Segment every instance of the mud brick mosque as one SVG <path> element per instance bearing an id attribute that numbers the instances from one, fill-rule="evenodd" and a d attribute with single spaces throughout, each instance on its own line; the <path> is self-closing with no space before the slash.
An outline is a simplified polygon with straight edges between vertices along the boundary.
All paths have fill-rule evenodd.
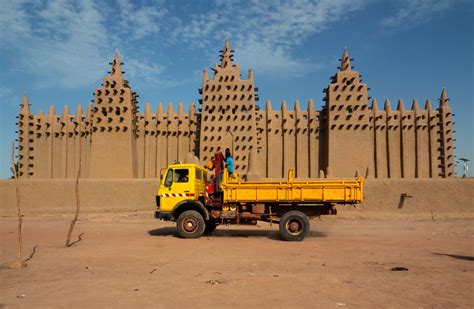
<path id="1" fill-rule="evenodd" d="M 387 99 L 381 108 L 375 99 L 369 101 L 367 85 L 361 82 L 360 74 L 353 70 L 347 48 L 342 55 L 340 67 L 324 90 L 324 105 L 322 110 L 316 110 L 313 100 L 308 101 L 307 110 L 301 110 L 298 100 L 290 108 L 284 100 L 278 110 L 274 108 L 269 100 L 261 111 L 256 104 L 259 99 L 252 68 L 248 73 L 247 80 L 241 77 L 239 65 L 233 63 L 233 52 L 227 39 L 218 64 L 214 65 L 212 79 L 204 69 L 198 107 L 192 102 L 187 113 L 182 102 L 176 109 L 171 102 L 165 110 L 160 102 L 155 110 L 147 102 L 143 114 L 138 113 L 138 96 L 124 78 L 118 53 L 114 58 L 110 75 L 105 76 L 101 87 L 95 90 L 94 99 L 84 111 L 80 104 L 73 115 L 66 105 L 60 115 L 52 105 L 46 113 L 32 114 L 26 95 L 23 100 L 18 118 L 19 176 L 26 178 L 75 178 L 80 163 L 82 178 L 157 178 L 170 162 L 189 160 L 191 152 L 203 163 L 207 162 L 216 151 L 223 151 L 227 147 L 232 148 L 238 174 L 274 178 L 285 177 L 289 168 L 294 169 L 296 177 L 302 178 L 363 176 L 379 178 L 443 178 L 454 177 L 453 117 L 444 88 L 436 108 L 428 99 L 422 109 L 415 99 L 408 110 L 400 99 L 395 110 Z"/>

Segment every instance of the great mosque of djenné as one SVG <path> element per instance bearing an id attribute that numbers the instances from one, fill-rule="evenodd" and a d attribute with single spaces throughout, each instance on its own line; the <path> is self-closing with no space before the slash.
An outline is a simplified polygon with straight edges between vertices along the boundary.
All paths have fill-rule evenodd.
<path id="1" fill-rule="evenodd" d="M 269 100 L 261 110 L 256 103 L 259 99 L 252 68 L 248 73 L 247 79 L 242 80 L 239 65 L 233 63 L 233 53 L 227 38 L 219 64 L 214 65 L 212 79 L 204 69 L 198 106 L 191 102 L 187 113 L 182 102 L 176 110 L 171 102 L 166 111 L 160 102 L 154 111 L 148 102 L 143 113 L 138 113 L 138 97 L 124 77 L 119 56 L 115 54 L 110 74 L 104 77 L 101 87 L 95 90 L 94 99 L 84 112 L 80 104 L 73 115 L 66 105 L 59 116 L 52 105 L 46 114 L 40 111 L 36 114 L 32 114 L 26 94 L 23 100 L 18 118 L 19 175 L 23 178 L 74 178 L 80 165 L 82 178 L 158 178 L 162 169 L 172 162 L 193 159 L 205 164 L 213 154 L 228 147 L 232 149 L 237 171 L 244 178 L 257 177 L 280 178 L 285 177 L 289 169 L 293 169 L 297 178 L 340 177 L 353 177 L 357 175 L 379 178 L 443 178 L 454 177 L 453 116 L 444 87 L 436 109 L 428 99 L 422 109 L 415 99 L 408 110 L 400 99 L 395 110 L 387 99 L 380 110 L 375 98 L 369 106 L 368 86 L 361 81 L 361 76 L 351 65 L 351 59 L 346 48 L 343 53 L 340 66 L 324 91 L 324 107 L 317 111 L 312 99 L 304 111 L 300 107 L 298 100 L 290 110 L 284 100 L 279 109 L 274 109 Z"/>

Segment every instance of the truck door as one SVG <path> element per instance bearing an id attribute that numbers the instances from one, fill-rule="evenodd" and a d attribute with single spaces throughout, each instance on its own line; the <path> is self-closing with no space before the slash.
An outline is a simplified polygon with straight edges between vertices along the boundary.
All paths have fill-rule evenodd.
<path id="1" fill-rule="evenodd" d="M 188 195 L 191 191 L 190 179 L 189 168 L 175 168 L 173 169 L 169 169 L 165 177 L 163 185 L 164 185 L 164 189 L 161 195 L 161 211 L 170 211 L 180 202 L 187 199 L 194 199 Z"/>

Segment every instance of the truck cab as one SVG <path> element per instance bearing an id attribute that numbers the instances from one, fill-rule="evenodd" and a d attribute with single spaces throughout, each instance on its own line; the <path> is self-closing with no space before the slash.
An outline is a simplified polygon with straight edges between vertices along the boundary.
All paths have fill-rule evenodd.
<path id="1" fill-rule="evenodd" d="M 204 207 L 204 203 L 207 177 L 207 170 L 196 164 L 174 164 L 168 166 L 161 180 L 156 196 L 157 210 L 154 216 L 159 219 L 174 220 L 181 214 L 180 207 L 186 206 L 187 210 L 196 208 L 196 205 Z"/>

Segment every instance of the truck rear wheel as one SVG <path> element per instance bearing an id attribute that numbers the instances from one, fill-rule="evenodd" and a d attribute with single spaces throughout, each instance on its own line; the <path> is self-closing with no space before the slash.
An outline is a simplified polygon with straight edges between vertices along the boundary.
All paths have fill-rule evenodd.
<path id="1" fill-rule="evenodd" d="M 283 215 L 280 221 L 279 225 L 279 229 L 281 236 L 284 240 L 291 241 L 301 241 L 309 234 L 310 228 L 310 223 L 308 217 L 303 213 L 299 211 L 289 211 Z"/>
<path id="2" fill-rule="evenodd" d="M 177 226 L 178 232 L 180 237 L 185 238 L 199 238 L 203 234 L 205 227 L 205 222 L 201 214 L 194 210 L 188 210 L 179 215 L 177 222 Z"/>

